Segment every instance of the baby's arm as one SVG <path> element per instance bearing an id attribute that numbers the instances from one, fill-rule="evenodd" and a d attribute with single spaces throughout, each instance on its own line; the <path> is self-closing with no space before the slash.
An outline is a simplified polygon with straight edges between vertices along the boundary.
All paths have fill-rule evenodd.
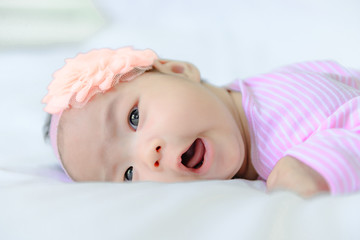
<path id="1" fill-rule="evenodd" d="M 267 180 L 267 187 L 270 192 L 277 189 L 284 189 L 296 192 L 297 193 L 304 197 L 309 197 L 315 194 L 322 192 L 329 192 L 329 187 L 327 183 L 323 177 L 317 172 L 310 167 L 293 157 L 289 156 L 285 156 L 279 160 L 270 174 Z"/>
<path id="2" fill-rule="evenodd" d="M 285 157 L 279 160 L 269 177 L 269 187 L 273 189 L 281 187 L 294 190 L 304 195 L 310 195 L 320 191 L 325 190 L 321 180 L 325 180 L 331 193 L 334 194 L 348 193 L 360 190 L 360 151 L 358 146 L 360 146 L 360 127 L 352 130 L 342 129 L 328 129 L 315 133 L 304 142 L 291 148 L 285 153 Z"/>

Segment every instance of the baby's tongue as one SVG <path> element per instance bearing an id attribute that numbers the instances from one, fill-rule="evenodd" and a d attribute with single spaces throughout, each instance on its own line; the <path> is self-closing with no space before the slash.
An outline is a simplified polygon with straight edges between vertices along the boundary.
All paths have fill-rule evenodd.
<path id="1" fill-rule="evenodd" d="M 185 154 L 189 159 L 182 163 L 187 167 L 190 168 L 194 168 L 195 166 L 201 162 L 204 154 L 205 149 L 203 143 L 200 139 L 196 139 L 195 141 L 189 149 Z"/>

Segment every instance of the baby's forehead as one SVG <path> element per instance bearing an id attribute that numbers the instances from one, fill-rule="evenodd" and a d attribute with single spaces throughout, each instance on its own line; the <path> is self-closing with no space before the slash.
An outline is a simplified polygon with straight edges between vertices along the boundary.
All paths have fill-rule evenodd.
<path id="1" fill-rule="evenodd" d="M 90 101 L 86 107 L 78 109 L 74 108 L 64 111 L 58 127 L 58 146 L 64 165 L 66 166 L 68 161 L 73 161 L 74 157 L 79 159 L 86 158 L 90 158 L 93 153 L 97 148 L 98 145 L 101 140 L 101 133 L 103 126 L 101 122 L 102 117 L 100 115 L 102 114 L 100 106 L 102 104 L 106 104 L 96 98 L 93 105 Z"/>
<path id="2" fill-rule="evenodd" d="M 138 84 L 141 82 L 151 83 L 151 86 L 161 86 L 163 83 L 154 80 L 158 79 L 158 77 L 170 79 L 172 77 L 171 75 L 154 70 L 151 70 L 132 80 L 128 82 L 120 82 L 110 90 L 106 92 L 102 93 L 101 92 L 96 94 L 83 106 L 81 108 L 73 107 L 63 112 L 59 125 L 68 125 L 84 124 L 85 122 L 96 123 L 95 119 L 101 114 L 105 112 L 105 108 L 109 105 L 111 101 L 121 95 L 121 99 L 127 99 L 137 88 L 141 88 L 143 86 Z M 141 95 L 141 93 L 144 89 L 141 91 L 137 91 L 137 94 Z M 123 91 L 124 89 L 128 89 L 128 91 Z"/>
<path id="3" fill-rule="evenodd" d="M 63 112 L 62 116 L 59 123 L 60 128 L 62 128 L 63 134 L 62 134 L 64 138 L 72 137 L 72 135 L 77 134 L 84 134 L 88 135 L 95 130 L 100 126 L 101 115 L 102 115 L 107 105 L 108 100 L 111 96 L 111 94 L 97 94 L 91 99 L 81 108 L 77 108 L 73 107 Z"/>

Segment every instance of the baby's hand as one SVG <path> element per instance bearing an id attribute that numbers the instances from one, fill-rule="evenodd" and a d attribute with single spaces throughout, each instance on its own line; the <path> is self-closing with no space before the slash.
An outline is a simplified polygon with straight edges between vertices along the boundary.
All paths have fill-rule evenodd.
<path id="1" fill-rule="evenodd" d="M 267 187 L 269 191 L 280 189 L 284 189 L 289 190 L 295 192 L 304 197 L 309 197 L 321 192 L 329 192 L 329 187 L 327 183 L 323 177 L 317 172 L 305 164 L 301 162 L 295 158 L 289 156 L 285 156 L 279 160 L 270 174 L 267 180 Z"/>

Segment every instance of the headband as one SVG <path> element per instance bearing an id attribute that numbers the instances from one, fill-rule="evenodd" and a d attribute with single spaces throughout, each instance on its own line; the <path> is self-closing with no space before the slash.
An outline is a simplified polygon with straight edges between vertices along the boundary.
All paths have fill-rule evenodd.
<path id="1" fill-rule="evenodd" d="M 57 140 L 58 125 L 63 112 L 64 111 L 71 108 L 82 108 L 96 93 L 105 93 L 111 89 L 120 82 L 130 81 L 142 74 L 146 71 L 152 69 L 153 62 L 158 58 L 155 52 L 149 49 L 143 50 L 134 50 L 131 46 L 114 50 L 110 49 L 99 49 L 93 50 L 87 53 L 82 53 L 73 58 L 65 60 L 65 65 L 60 69 L 54 73 L 52 82 L 48 85 L 48 94 L 43 98 L 42 102 L 46 104 L 44 110 L 52 115 L 51 118 L 49 135 L 51 144 L 57 158 L 60 162 L 63 169 L 67 173 L 62 163 L 58 149 Z"/>

